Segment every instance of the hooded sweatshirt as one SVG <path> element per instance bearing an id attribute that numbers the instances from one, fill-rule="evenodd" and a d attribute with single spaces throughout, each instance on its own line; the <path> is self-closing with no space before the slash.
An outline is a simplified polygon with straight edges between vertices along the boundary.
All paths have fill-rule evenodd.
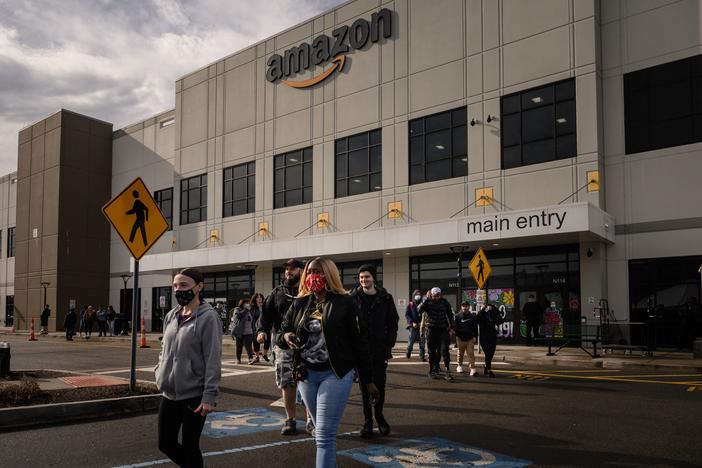
<path id="1" fill-rule="evenodd" d="M 155 371 L 157 385 L 165 397 L 171 400 L 183 400 L 200 397 L 202 402 L 214 406 L 221 376 L 221 342 L 222 336 L 220 319 L 210 304 L 203 302 L 189 319 L 179 324 L 177 317 L 183 307 L 177 306 L 169 312 L 164 319 L 162 347 Z"/>

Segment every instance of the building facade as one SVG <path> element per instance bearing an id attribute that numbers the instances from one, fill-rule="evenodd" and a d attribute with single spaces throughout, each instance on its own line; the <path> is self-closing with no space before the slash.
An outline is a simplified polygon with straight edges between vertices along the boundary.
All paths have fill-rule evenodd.
<path id="1" fill-rule="evenodd" d="M 153 192 L 172 228 L 140 262 L 140 309 L 149 329 L 155 329 L 171 302 L 170 285 L 174 271 L 191 265 L 205 270 L 207 299 L 231 302 L 257 291 L 266 293 L 281 277 L 280 265 L 285 259 L 330 256 L 340 264 L 346 285 L 352 285 L 358 264 L 372 261 L 382 271 L 382 282 L 402 308 L 412 290 L 440 286 L 452 302 L 460 296 L 476 300 L 476 284 L 468 271 L 468 261 L 482 247 L 492 268 L 485 287 L 488 298 L 505 309 L 504 339 L 520 341 L 520 308 L 531 293 L 567 326 L 590 320 L 604 298 L 615 318 L 634 321 L 651 302 L 673 308 L 700 292 L 698 268 L 702 263 L 702 185 L 695 181 L 702 169 L 702 115 L 698 58 L 702 52 L 700 5 L 694 1 L 499 0 L 385 1 L 354 0 L 180 78 L 175 84 L 175 108 L 113 133 L 111 183 L 113 196 L 139 175 Z M 132 263 L 120 239 L 113 232 L 110 250 L 109 302 L 127 307 Z"/>

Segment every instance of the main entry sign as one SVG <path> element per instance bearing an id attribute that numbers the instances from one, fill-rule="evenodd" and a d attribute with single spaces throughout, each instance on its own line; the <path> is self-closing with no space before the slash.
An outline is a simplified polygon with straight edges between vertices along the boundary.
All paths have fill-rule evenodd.
<path id="1" fill-rule="evenodd" d="M 483 289 L 485 283 L 489 277 L 491 272 L 491 267 L 481 246 L 478 250 L 469 264 L 469 268 L 477 284 L 479 289 Z"/>
<path id="2" fill-rule="evenodd" d="M 169 225 L 141 178 L 136 178 L 116 196 L 102 207 L 102 212 L 114 228 L 136 261 L 140 260 L 146 253 L 168 229 Z"/>

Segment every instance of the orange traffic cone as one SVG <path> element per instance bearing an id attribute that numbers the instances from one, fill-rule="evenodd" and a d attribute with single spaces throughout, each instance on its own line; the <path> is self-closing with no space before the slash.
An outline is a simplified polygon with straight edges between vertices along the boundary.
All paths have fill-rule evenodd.
<path id="1" fill-rule="evenodd" d="M 37 340 L 35 336 L 35 318 L 33 317 L 32 316 L 30 330 L 30 334 L 28 340 L 29 341 L 37 341 Z"/>
<path id="2" fill-rule="evenodd" d="M 146 344 L 145 325 L 144 317 L 142 315 L 140 325 L 141 325 L 141 329 L 140 348 L 147 348 L 151 347 Z"/>

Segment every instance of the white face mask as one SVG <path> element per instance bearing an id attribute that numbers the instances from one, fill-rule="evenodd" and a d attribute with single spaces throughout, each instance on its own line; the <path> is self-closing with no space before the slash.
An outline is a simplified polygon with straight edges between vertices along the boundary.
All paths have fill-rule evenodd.
<path id="1" fill-rule="evenodd" d="M 419 295 L 415 295 L 414 298 L 415 301 L 419 301 L 421 298 L 421 296 Z"/>

